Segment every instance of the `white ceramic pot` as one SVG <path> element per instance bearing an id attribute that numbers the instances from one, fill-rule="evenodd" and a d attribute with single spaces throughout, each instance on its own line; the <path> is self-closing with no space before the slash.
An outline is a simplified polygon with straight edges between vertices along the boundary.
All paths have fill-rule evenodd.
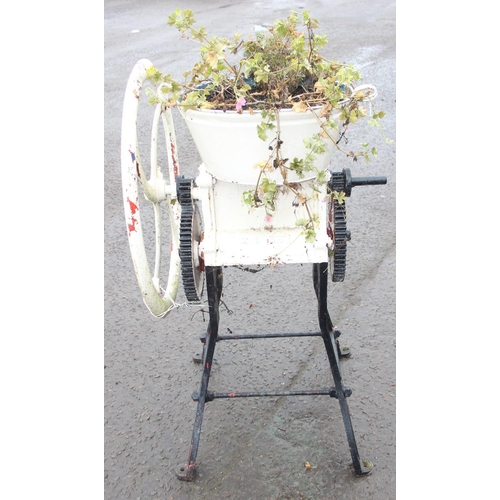
<path id="1" fill-rule="evenodd" d="M 183 116 L 207 171 L 218 180 L 243 184 L 255 185 L 259 171 L 255 165 L 263 161 L 267 161 L 271 153 L 269 146 L 274 138 L 274 130 L 268 131 L 268 140 L 262 141 L 257 134 L 257 126 L 262 121 L 260 111 L 250 114 L 247 110 L 240 114 L 235 111 L 203 110 L 189 110 L 181 112 Z M 298 113 L 290 109 L 280 110 L 280 122 L 283 158 L 288 158 L 290 163 L 294 158 L 303 159 L 311 151 L 305 147 L 303 140 L 321 131 L 320 125 L 311 111 Z M 316 156 L 315 166 L 319 171 L 327 169 L 335 146 L 329 139 L 324 139 L 327 149 L 325 153 Z M 292 182 L 299 182 L 315 178 L 309 171 L 304 178 L 299 178 L 293 171 L 289 171 L 287 179 Z M 268 175 L 271 180 L 275 180 L 279 186 L 283 181 L 280 172 L 276 170 Z M 330 130 L 331 137 L 338 139 L 337 130 Z M 335 116 L 332 112 L 329 118 L 333 119 L 340 116 L 340 112 Z"/>

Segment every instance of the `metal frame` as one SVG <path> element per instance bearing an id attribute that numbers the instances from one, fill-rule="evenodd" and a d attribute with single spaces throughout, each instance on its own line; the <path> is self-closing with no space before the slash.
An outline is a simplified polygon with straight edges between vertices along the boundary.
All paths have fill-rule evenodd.
<path id="1" fill-rule="evenodd" d="M 176 471 L 177 478 L 184 481 L 193 481 L 196 476 L 196 461 L 200 438 L 205 404 L 216 399 L 225 398 L 254 397 L 274 397 L 304 395 L 326 395 L 338 399 L 349 446 L 355 473 L 360 476 L 368 474 L 373 470 L 370 462 L 360 459 L 346 397 L 351 396 L 351 390 L 343 385 L 339 359 L 350 355 L 349 350 L 341 348 L 338 341 L 340 332 L 334 328 L 328 311 L 327 302 L 328 264 L 324 262 L 313 264 L 313 283 L 318 302 L 318 318 L 320 331 L 308 333 L 273 333 L 238 335 L 218 335 L 220 318 L 219 309 L 223 283 L 222 267 L 207 266 L 205 270 L 209 312 L 209 322 L 206 333 L 202 340 L 204 344 L 202 373 L 199 391 L 193 394 L 193 398 L 197 403 L 197 407 L 188 459 L 185 463 L 181 464 Z M 208 390 L 211 371 L 216 343 L 222 340 L 235 340 L 261 338 L 301 337 L 304 336 L 321 336 L 324 342 L 334 382 L 334 386 L 328 389 L 312 390 L 286 391 L 242 392 L 219 393 Z"/>

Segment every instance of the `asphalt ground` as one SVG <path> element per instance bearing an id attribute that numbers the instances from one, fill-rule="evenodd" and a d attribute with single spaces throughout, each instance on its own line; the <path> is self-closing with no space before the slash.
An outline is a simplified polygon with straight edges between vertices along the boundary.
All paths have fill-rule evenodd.
<path id="1" fill-rule="evenodd" d="M 219 400 L 206 405 L 194 483 L 181 482 L 174 476 L 175 468 L 187 460 L 196 406 L 189 396 L 199 387 L 200 367 L 191 360 L 201 347 L 199 336 L 206 328 L 206 316 L 196 308 L 180 307 L 159 321 L 145 309 L 135 278 L 127 242 L 121 194 L 120 155 L 121 111 L 125 86 L 133 65 L 141 58 L 148 58 L 159 68 L 179 76 L 195 58 L 198 47 L 179 39 L 176 31 L 165 24 L 168 16 L 178 5 L 173 2 L 143 2 L 105 1 L 105 433 L 104 484 L 106 500 L 149 498 L 176 499 L 395 499 L 396 472 L 395 433 L 395 184 L 395 142 L 387 147 L 373 129 L 364 126 L 359 133 L 380 144 L 377 162 L 353 164 L 343 158 L 335 159 L 338 169 L 348 166 L 355 175 L 387 175 L 388 185 L 356 188 L 348 204 L 349 228 L 352 234 L 345 283 L 329 284 L 329 309 L 334 323 L 342 331 L 341 342 L 352 350 L 352 357 L 342 361 L 344 382 L 354 393 L 348 400 L 360 455 L 374 464 L 373 474 L 359 478 L 354 475 L 338 401 L 323 397 L 255 398 L 233 401 Z M 364 82 L 377 85 L 379 108 L 386 112 L 385 133 L 395 141 L 395 3 L 381 1 L 340 4 L 328 2 L 191 2 L 180 7 L 192 9 L 200 24 L 220 35 L 251 32 L 255 25 L 268 24 L 292 10 L 308 9 L 320 20 L 322 32 L 328 35 L 331 57 L 356 64 L 364 76 Z M 290 265 L 249 273 L 236 268 L 225 268 L 220 332 L 248 333 L 255 332 L 313 331 L 318 327 L 310 265 Z M 332 383 L 322 339 L 293 339 L 231 342 L 217 346 L 210 387 L 219 391 L 314 388 Z M 175 120 L 182 175 L 195 175 L 200 160 L 181 121 Z M 143 142 L 147 144 L 148 125 L 145 117 Z"/>
<path id="2" fill-rule="evenodd" d="M 356 174 L 388 175 L 389 184 L 353 195 L 348 206 L 352 234 L 346 281 L 330 290 L 330 312 L 354 355 L 342 364 L 346 384 L 354 390 L 349 402 L 360 453 L 375 464 L 371 477 L 353 478 L 336 401 L 264 398 L 232 406 L 220 401 L 207 407 L 198 458 L 199 476 L 195 483 L 179 483 L 172 470 L 187 454 L 195 406 L 188 396 L 198 387 L 199 373 L 190 358 L 199 348 L 198 334 L 206 328 L 200 313 L 180 309 L 159 322 L 145 311 L 133 274 L 122 214 L 119 157 L 120 118 L 125 82 L 136 59 L 147 56 L 162 69 L 184 70 L 194 60 L 196 49 L 180 46 L 164 21 L 175 7 L 192 7 L 204 25 L 229 34 L 286 14 L 288 8 L 310 8 L 333 43 L 331 56 L 359 63 L 367 81 L 378 86 L 388 134 L 395 139 L 395 4 L 379 2 L 246 3 L 131 1 L 78 4 L 52 0 L 41 3 L 9 3 L 2 30 L 2 167 L 2 343 L 0 371 L 2 382 L 2 495 L 10 498 L 194 498 L 395 498 L 395 347 L 395 253 L 389 249 L 395 239 L 395 144 L 370 165 L 356 165 Z M 494 79 L 497 21 L 490 5 L 421 2 L 398 4 L 397 35 L 398 164 L 397 377 L 397 496 L 403 500 L 497 498 L 496 457 L 499 442 L 497 401 L 498 332 L 496 283 L 499 273 L 496 238 L 498 186 L 495 148 L 497 137 Z M 316 329 L 309 269 L 297 267 L 253 274 L 225 270 L 225 298 L 234 314 L 223 313 L 223 327 L 236 331 L 289 327 Z M 220 345 L 213 379 L 221 388 L 254 385 L 300 387 L 330 381 L 319 345 L 301 342 L 296 345 Z M 199 158 L 179 124 L 183 174 L 195 173 Z M 256 380 L 255 365 L 270 367 L 266 380 Z M 362 138 L 376 139 L 363 129 Z"/>

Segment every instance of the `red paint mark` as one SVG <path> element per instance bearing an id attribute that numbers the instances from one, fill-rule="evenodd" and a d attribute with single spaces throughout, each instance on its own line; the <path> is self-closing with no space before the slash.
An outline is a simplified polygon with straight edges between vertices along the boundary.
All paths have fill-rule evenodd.
<path id="1" fill-rule="evenodd" d="M 206 369 L 209 369 L 210 368 L 210 364 L 208 363 L 206 363 Z"/>
<path id="2" fill-rule="evenodd" d="M 171 132 L 170 135 L 171 154 L 172 164 L 173 162 L 174 178 L 176 179 L 178 175 L 179 171 L 179 168 L 176 159 L 176 153 L 175 146 L 173 142 L 173 136 Z"/>
<path id="3" fill-rule="evenodd" d="M 233 392 L 231 393 L 228 394 L 228 395 L 230 398 L 235 397 L 235 393 Z"/>
<path id="4" fill-rule="evenodd" d="M 128 224 L 128 229 L 129 233 L 136 231 L 135 223 L 136 225 L 137 221 L 137 218 L 136 220 L 133 216 L 131 219 L 131 224 Z"/>
<path id="5" fill-rule="evenodd" d="M 127 201 L 129 204 L 130 210 L 132 215 L 136 213 L 138 209 L 138 206 L 128 198 L 127 197 Z"/>
<path id="6" fill-rule="evenodd" d="M 136 227 L 135 226 L 137 222 L 137 219 L 133 216 L 138 210 L 138 206 L 128 198 L 127 199 L 132 217 L 131 218 L 131 223 L 127 224 L 128 228 L 129 234 L 134 231 L 136 231 Z"/>

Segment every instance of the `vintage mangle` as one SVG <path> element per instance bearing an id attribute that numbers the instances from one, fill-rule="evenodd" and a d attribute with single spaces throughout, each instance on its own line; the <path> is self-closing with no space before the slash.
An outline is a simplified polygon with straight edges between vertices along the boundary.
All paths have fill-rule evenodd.
<path id="1" fill-rule="evenodd" d="M 209 318 L 207 330 L 202 339 L 204 347 L 200 390 L 193 395 L 197 408 L 188 460 L 177 468 L 176 475 L 181 480 L 192 481 L 196 474 L 196 461 L 205 403 L 220 398 L 308 395 L 325 395 L 338 399 L 340 406 L 355 473 L 362 476 L 372 471 L 371 462 L 360 459 L 346 399 L 352 392 L 343 385 L 339 359 L 350 354 L 341 348 L 338 341 L 339 331 L 334 327 L 327 306 L 327 285 L 330 278 L 336 282 L 343 281 L 346 263 L 346 243 L 351 238 L 346 226 L 345 202 L 341 206 L 331 193 L 343 191 L 348 198 L 354 186 L 386 184 L 386 177 L 352 177 L 349 168 L 336 172 L 328 170 L 329 182 L 320 189 L 314 209 L 319 215 L 318 229 L 315 243 L 306 243 L 296 222 L 302 207 L 296 206 L 297 210 L 279 209 L 293 205 L 293 195 L 287 194 L 280 196 L 271 232 L 261 213 L 250 213 L 241 201 L 242 194 L 251 182 L 244 179 L 226 179 L 212 168 L 210 153 L 199 167 L 197 178 L 186 178 L 180 175 L 175 134 L 170 109 L 158 104 L 154 113 L 151 140 L 151 170 L 149 180 L 142 166 L 138 148 L 137 129 L 138 108 L 150 61 L 142 59 L 133 68 L 126 90 L 123 112 L 121 150 L 123 196 L 129 244 L 136 275 L 146 306 L 155 317 L 165 317 L 175 305 L 178 287 L 181 280 L 188 302 L 199 303 L 205 283 L 208 302 Z M 219 309 L 223 283 L 223 266 L 266 265 L 270 263 L 297 264 L 311 263 L 313 284 L 318 303 L 319 332 L 219 335 Z M 225 340 L 274 338 L 322 336 L 334 382 L 333 388 L 308 390 L 217 393 L 208 389 L 216 342 Z M 153 204 L 155 217 L 156 260 L 151 274 L 144 242 L 140 212 L 141 190 L 145 199 Z M 167 282 L 164 288 L 160 285 L 161 210 L 168 211 L 171 226 L 170 263 Z M 158 163 L 158 134 L 160 121 L 163 126 L 169 166 Z M 237 170 L 240 162 L 245 161 L 245 152 L 238 157 L 224 151 L 231 169 Z M 212 141 L 201 135 L 196 138 L 196 123 L 187 123 L 198 145 L 199 141 Z M 212 143 L 212 153 L 221 154 L 219 145 Z M 309 180 L 301 181 L 305 186 Z"/>

